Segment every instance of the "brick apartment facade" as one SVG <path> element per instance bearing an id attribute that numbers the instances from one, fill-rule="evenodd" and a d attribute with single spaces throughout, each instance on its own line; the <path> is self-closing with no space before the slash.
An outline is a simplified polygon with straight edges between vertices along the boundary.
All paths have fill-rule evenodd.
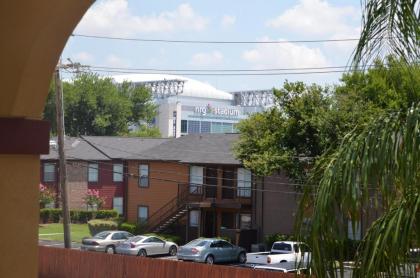
<path id="1" fill-rule="evenodd" d="M 261 242 L 265 236 L 276 233 L 292 234 L 299 196 L 284 174 L 280 172 L 270 177 L 256 178 L 235 159 L 232 150 L 233 145 L 238 139 L 239 134 L 191 134 L 180 138 L 164 139 L 154 139 L 119 137 L 93 136 L 66 139 L 69 196 L 71 208 L 86 208 L 83 199 L 88 189 L 97 189 L 105 200 L 104 209 L 116 209 L 131 223 L 143 222 L 148 232 L 160 232 L 176 234 L 186 241 L 202 236 L 206 237 L 221 236 L 230 237 L 233 241 L 249 247 L 250 243 Z M 58 169 L 58 156 L 53 144 L 50 154 L 41 158 L 41 182 L 57 191 Z M 89 181 L 93 176 L 89 168 L 97 169 L 97 179 Z"/>
<path id="2" fill-rule="evenodd" d="M 168 232 L 175 233 L 186 241 L 199 237 L 227 236 L 235 240 L 242 230 L 251 230 L 252 220 L 252 182 L 249 171 L 243 169 L 240 162 L 234 159 L 232 152 L 232 145 L 238 138 L 238 134 L 208 134 L 204 135 L 190 135 L 168 141 L 137 155 L 128 158 L 129 179 L 127 189 L 127 221 L 134 223 L 145 222 L 149 232 Z M 244 182 L 238 176 L 238 172 L 243 176 L 244 172 L 248 173 L 247 188 L 242 188 Z M 141 183 L 141 178 L 147 175 L 147 185 Z"/>

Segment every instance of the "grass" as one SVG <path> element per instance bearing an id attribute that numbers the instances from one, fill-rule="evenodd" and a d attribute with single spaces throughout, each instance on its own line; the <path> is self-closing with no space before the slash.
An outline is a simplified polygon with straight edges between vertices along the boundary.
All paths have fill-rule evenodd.
<path id="1" fill-rule="evenodd" d="M 51 224 L 39 224 L 39 239 L 46 240 L 64 241 L 63 228 L 63 224 L 59 223 L 55 223 Z M 84 237 L 90 237 L 89 229 L 87 224 L 71 224 L 71 240 L 74 242 L 81 242 Z"/>

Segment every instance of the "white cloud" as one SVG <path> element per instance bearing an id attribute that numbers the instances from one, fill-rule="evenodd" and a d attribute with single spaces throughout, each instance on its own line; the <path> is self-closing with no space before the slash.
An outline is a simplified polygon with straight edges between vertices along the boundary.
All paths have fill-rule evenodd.
<path id="1" fill-rule="evenodd" d="M 360 14 L 359 10 L 352 6 L 334 6 L 330 4 L 325 0 L 300 0 L 298 4 L 287 10 L 275 18 L 271 19 L 266 22 L 267 26 L 284 29 L 290 32 L 295 32 L 302 36 L 308 37 L 311 36 L 316 36 L 319 38 L 323 38 L 341 34 L 350 34 L 355 27 L 353 21 L 360 21 Z"/>
<path id="2" fill-rule="evenodd" d="M 127 0 L 105 0 L 95 5 L 90 9 L 87 12 L 77 27 L 75 33 L 117 36 L 128 36 L 140 33 L 165 32 L 169 32 L 177 30 L 187 30 L 200 31 L 206 28 L 208 21 L 205 17 L 198 15 L 188 3 L 180 4 L 175 10 L 169 11 L 164 11 L 158 14 L 145 15 L 141 16 L 133 14 L 128 5 Z"/>
<path id="3" fill-rule="evenodd" d="M 242 52 L 242 58 L 253 65 L 255 69 L 274 68 L 291 68 L 314 67 L 320 67 L 329 66 L 329 63 L 327 59 L 323 54 L 320 48 L 310 48 L 304 45 L 291 43 L 283 43 L 279 44 L 261 44 L 253 49 Z M 270 41 L 272 40 L 266 37 L 261 40 L 264 41 Z"/>
<path id="4" fill-rule="evenodd" d="M 123 59 L 118 56 L 114 54 L 110 54 L 105 58 L 105 62 L 106 66 L 115 67 L 128 67 L 129 65 L 129 63 Z"/>
<path id="5" fill-rule="evenodd" d="M 93 62 L 94 61 L 94 57 L 91 53 L 83 51 L 76 53 L 71 55 L 71 60 L 76 63 L 78 62 L 82 64 L 89 64 Z"/>
<path id="6" fill-rule="evenodd" d="M 223 54 L 219 51 L 213 51 L 211 52 L 207 52 L 197 53 L 192 56 L 190 63 L 192 65 L 201 66 L 214 65 L 218 65 L 222 63 L 224 58 Z"/>
<path id="7" fill-rule="evenodd" d="M 236 22 L 236 16 L 228 15 L 224 15 L 222 18 L 221 23 L 222 27 L 229 27 L 235 24 Z"/>

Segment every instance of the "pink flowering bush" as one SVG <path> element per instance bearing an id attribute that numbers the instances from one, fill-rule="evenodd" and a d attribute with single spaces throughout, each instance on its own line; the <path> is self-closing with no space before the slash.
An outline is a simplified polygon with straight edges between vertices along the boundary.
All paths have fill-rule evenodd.
<path id="1" fill-rule="evenodd" d="M 88 189 L 86 194 L 84 198 L 83 199 L 86 204 L 88 208 L 95 209 L 101 209 L 101 208 L 105 203 L 105 202 L 104 198 L 99 195 L 99 190 L 92 189 Z"/>
<path id="2" fill-rule="evenodd" d="M 42 184 L 39 184 L 39 199 L 40 207 L 44 209 L 45 205 L 52 203 L 55 201 L 55 193 L 46 186 Z"/>

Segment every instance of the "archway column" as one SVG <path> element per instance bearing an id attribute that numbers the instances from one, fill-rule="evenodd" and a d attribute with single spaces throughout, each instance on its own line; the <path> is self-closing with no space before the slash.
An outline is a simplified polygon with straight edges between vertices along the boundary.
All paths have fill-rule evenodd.
<path id="1" fill-rule="evenodd" d="M 0 44 L 0 60 L 2 64 L 0 71 L 0 215 L 0 237 L 3 241 L 0 245 L 1 258 L 0 263 L 0 277 L 12 278 L 17 277 L 38 277 L 38 235 L 40 166 L 39 155 L 48 152 L 49 144 L 49 125 L 41 120 L 51 78 L 60 55 L 70 35 L 86 11 L 94 1 L 90 0 L 41 0 L 35 1 L 15 0 L 13 1 L 0 1 L 0 34 L 2 42 Z"/>

